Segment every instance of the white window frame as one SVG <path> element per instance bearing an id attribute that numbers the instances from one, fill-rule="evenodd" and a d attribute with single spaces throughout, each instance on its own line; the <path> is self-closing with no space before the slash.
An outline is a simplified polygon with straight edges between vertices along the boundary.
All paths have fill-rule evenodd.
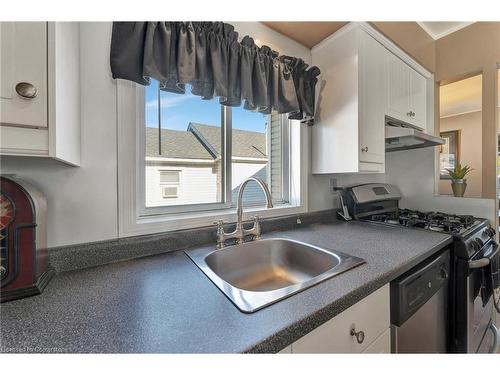
<path id="1" fill-rule="evenodd" d="M 144 139 L 145 118 L 144 113 L 145 88 L 132 82 L 117 80 L 117 113 L 118 203 L 118 236 L 124 237 L 207 226 L 212 225 L 215 219 L 221 219 L 230 222 L 236 222 L 236 209 L 231 206 L 230 166 L 231 156 L 229 151 L 224 155 L 224 159 L 227 177 L 223 183 L 226 196 L 225 202 L 195 206 L 197 211 L 193 211 L 191 205 L 182 206 L 160 207 L 145 207 L 144 191 L 145 187 L 144 180 L 145 176 Z M 290 171 L 288 204 L 275 204 L 274 209 L 267 209 L 263 206 L 245 206 L 243 220 L 248 220 L 251 215 L 259 215 L 264 218 L 296 214 L 307 212 L 307 178 L 309 170 L 308 147 L 309 133 L 306 127 L 293 120 L 289 127 L 290 133 L 286 147 L 288 155 L 283 157 Z M 231 131 L 222 131 L 223 142 L 230 151 Z M 178 209 L 183 206 L 186 210 Z M 228 116 L 228 111 L 223 115 Z"/>

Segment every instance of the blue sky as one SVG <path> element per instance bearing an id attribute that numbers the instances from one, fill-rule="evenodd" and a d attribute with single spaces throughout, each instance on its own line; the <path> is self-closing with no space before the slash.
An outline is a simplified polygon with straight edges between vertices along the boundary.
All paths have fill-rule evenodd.
<path id="1" fill-rule="evenodd" d="M 220 125 L 220 107 L 217 97 L 209 101 L 203 100 L 198 96 L 192 95 L 188 86 L 185 95 L 177 94 L 161 91 L 161 114 L 162 128 L 178 130 L 186 130 L 190 122 L 197 122 L 212 125 Z M 233 124 L 233 128 L 252 131 L 265 132 L 266 116 L 246 110 L 242 107 L 233 107 L 232 114 Z M 147 127 L 158 127 L 158 106 L 157 99 L 158 81 L 153 81 L 150 86 L 146 86 L 145 110 Z"/>

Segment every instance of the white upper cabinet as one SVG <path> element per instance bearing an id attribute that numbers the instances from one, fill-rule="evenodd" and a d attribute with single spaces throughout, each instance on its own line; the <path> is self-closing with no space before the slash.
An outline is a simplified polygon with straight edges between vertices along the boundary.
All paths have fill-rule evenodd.
<path id="1" fill-rule="evenodd" d="M 80 165 L 80 109 L 79 48 L 79 22 L 0 22 L 0 106 L 0 155 L 51 157 L 72 165 Z"/>
<path id="2" fill-rule="evenodd" d="M 388 51 L 387 56 L 387 115 L 395 119 L 403 122 L 425 131 L 427 127 L 426 125 L 427 117 L 426 105 L 427 99 L 427 79 L 396 56 Z"/>
<path id="3" fill-rule="evenodd" d="M 35 127 L 47 127 L 47 50 L 46 46 L 47 36 L 47 24 L 43 22 L 2 22 L 0 26 L 1 60 L 1 78 L 0 82 L 1 88 L 0 99 L 1 103 L 0 118 L 2 123 Z"/>
<path id="4" fill-rule="evenodd" d="M 426 126 L 432 119 L 432 108 L 428 109 L 428 103 L 432 101 L 432 75 L 419 65 L 389 40 L 365 23 L 352 23 L 345 26 L 312 49 L 312 64 L 321 68 L 321 75 L 316 90 L 319 91 L 316 105 L 315 124 L 312 128 L 312 173 L 317 174 L 344 173 L 385 173 L 385 123 L 387 118 L 395 119 L 398 123 L 409 125 L 424 131 L 432 130 L 432 126 Z"/>
<path id="5" fill-rule="evenodd" d="M 315 117 L 315 124 L 312 128 L 312 169 L 315 174 L 330 173 L 385 172 L 384 114 L 386 83 L 384 78 L 385 48 L 362 29 L 352 27 L 340 31 L 314 48 L 312 52 L 312 63 L 321 69 L 321 75 L 317 90 L 320 90 Z"/>

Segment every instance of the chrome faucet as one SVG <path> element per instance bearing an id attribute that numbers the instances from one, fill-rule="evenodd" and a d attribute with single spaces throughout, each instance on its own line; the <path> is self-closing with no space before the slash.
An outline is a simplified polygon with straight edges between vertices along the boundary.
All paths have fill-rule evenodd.
<path id="1" fill-rule="evenodd" d="M 217 248 L 219 249 L 225 247 L 225 241 L 231 239 L 236 239 L 236 244 L 241 244 L 244 242 L 244 238 L 249 235 L 254 235 L 254 239 L 258 240 L 260 237 L 261 228 L 260 227 L 259 216 L 252 217 L 254 223 L 252 229 L 244 229 L 242 221 L 243 211 L 242 202 L 244 189 L 249 182 L 252 181 L 256 182 L 261 188 L 265 194 L 266 198 L 266 204 L 267 208 L 273 208 L 271 193 L 266 183 L 260 179 L 255 177 L 249 177 L 240 186 L 237 199 L 237 221 L 235 230 L 230 233 L 225 233 L 223 227 L 224 223 L 222 219 L 215 222 L 217 226 Z"/>

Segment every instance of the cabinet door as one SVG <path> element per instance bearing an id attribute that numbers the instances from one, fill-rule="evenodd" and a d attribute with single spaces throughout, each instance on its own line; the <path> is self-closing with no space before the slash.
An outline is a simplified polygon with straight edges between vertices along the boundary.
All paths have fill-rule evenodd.
<path id="1" fill-rule="evenodd" d="M 0 123 L 5 124 L 47 128 L 47 24 L 43 22 L 1 22 L 0 29 L 0 41 L 1 45 L 0 56 L 1 72 L 0 103 L 1 107 L 0 114 Z M 16 85 L 22 82 L 28 83 L 35 86 L 37 93 L 35 98 L 25 98 L 16 93 Z"/>
<path id="2" fill-rule="evenodd" d="M 385 125 L 384 121 L 385 95 L 387 85 L 385 81 L 385 69 L 386 49 L 368 34 L 364 32 L 360 34 L 360 102 L 359 125 L 359 160 L 363 163 L 372 163 L 383 164 L 385 161 Z"/>
<path id="3" fill-rule="evenodd" d="M 410 92 L 409 97 L 410 98 L 409 105 L 409 109 L 411 113 L 411 118 L 410 123 L 415 126 L 425 131 L 426 130 L 427 114 L 426 107 L 427 109 L 427 82 L 426 78 L 414 70 L 410 68 L 409 71 L 409 88 Z"/>
<path id="4" fill-rule="evenodd" d="M 409 67 L 397 57 L 388 51 L 386 57 L 387 55 L 387 113 L 390 117 L 407 122 L 410 120 L 409 111 Z"/>
<path id="5" fill-rule="evenodd" d="M 366 349 L 383 333 L 389 329 L 390 321 L 390 310 L 389 285 L 386 285 L 351 307 L 298 340 L 292 344 L 292 353 L 361 353 Z M 363 332 L 364 338 L 358 342 L 356 338 L 350 333 L 352 329 L 359 333 Z"/>

